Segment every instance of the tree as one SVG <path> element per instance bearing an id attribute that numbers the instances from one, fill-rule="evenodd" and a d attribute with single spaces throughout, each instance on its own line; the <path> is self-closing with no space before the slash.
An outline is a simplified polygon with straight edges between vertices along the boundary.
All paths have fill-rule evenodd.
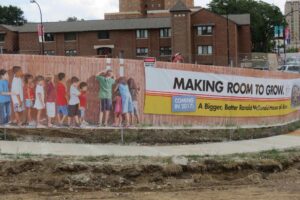
<path id="1" fill-rule="evenodd" d="M 252 50 L 256 52 L 271 52 L 274 46 L 273 39 L 274 41 L 274 26 L 279 25 L 286 25 L 285 18 L 281 11 L 277 6 L 273 5 L 267 3 L 262 1 L 248 0 L 212 0 L 208 5 L 210 10 L 215 13 L 222 15 L 226 15 L 226 13 L 233 14 L 240 14 L 249 13 L 251 17 L 251 22 L 252 44 Z"/>
<path id="2" fill-rule="evenodd" d="M 0 6 L 0 24 L 13 25 L 22 25 L 27 22 L 23 14 L 25 13 L 19 8 L 14 6 L 9 5 L 11 6 Z"/>
<path id="3" fill-rule="evenodd" d="M 69 22 L 82 21 L 84 21 L 84 19 L 79 20 L 77 17 L 73 16 L 74 17 L 68 17 L 66 21 Z"/>

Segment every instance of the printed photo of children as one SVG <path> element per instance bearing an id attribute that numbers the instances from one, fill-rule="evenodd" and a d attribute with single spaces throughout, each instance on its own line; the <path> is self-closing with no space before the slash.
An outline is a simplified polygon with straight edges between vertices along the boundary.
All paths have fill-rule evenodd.
<path id="1" fill-rule="evenodd" d="M 56 92 L 54 82 L 54 76 L 52 75 L 47 75 L 46 78 L 46 111 L 48 119 L 48 126 L 49 128 L 53 127 L 53 119 L 55 118 L 56 114 Z"/>
<path id="2" fill-rule="evenodd" d="M 46 126 L 42 125 L 42 119 L 41 119 L 43 111 L 45 110 L 45 95 L 44 88 L 45 84 L 44 81 L 44 77 L 42 76 L 37 76 L 36 79 L 35 100 L 34 108 L 37 110 L 37 118 L 36 120 L 37 124 L 37 128 L 43 128 Z"/>
<path id="3" fill-rule="evenodd" d="M 131 95 L 129 89 L 126 79 L 127 78 L 123 78 L 125 77 L 121 78 L 119 83 L 118 86 L 122 100 L 122 114 L 124 115 L 125 121 L 125 127 L 129 127 L 130 125 L 130 116 L 133 111 L 133 104 Z"/>
<path id="4" fill-rule="evenodd" d="M 66 77 L 65 73 L 60 73 L 57 75 L 58 81 L 56 87 L 56 98 L 57 114 L 57 118 L 59 126 L 62 126 L 65 120 L 68 116 L 68 98 L 66 86 Z"/>
<path id="5" fill-rule="evenodd" d="M 34 105 L 35 95 L 35 88 L 34 79 L 32 75 L 30 74 L 25 74 L 24 77 L 24 95 L 26 111 L 26 125 L 33 126 L 37 125 L 36 124 L 33 119 L 32 116 L 32 110 Z"/>
<path id="6" fill-rule="evenodd" d="M 11 97 L 12 93 L 10 92 L 9 91 L 9 84 L 8 80 L 9 80 L 8 74 L 6 70 L 2 69 L 1 71 L 0 69 L 0 125 L 8 125 L 9 121 L 10 121 L 11 111 Z"/>
<path id="7" fill-rule="evenodd" d="M 120 80 L 119 78 L 116 82 L 116 83 L 113 88 L 113 94 L 114 110 L 114 122 L 113 126 L 115 127 L 119 127 L 122 126 L 122 100 L 121 95 L 119 90 L 119 86 Z"/>
<path id="8" fill-rule="evenodd" d="M 19 126 L 22 126 L 22 122 L 21 117 L 24 110 L 24 106 L 23 101 L 24 101 L 23 88 L 23 83 L 22 79 L 23 73 L 21 67 L 17 66 L 14 66 L 12 70 L 13 72 L 13 76 L 14 76 L 12 81 L 11 92 L 13 93 L 12 98 L 13 107 L 15 119 L 14 123 Z"/>
<path id="9" fill-rule="evenodd" d="M 70 96 L 68 107 L 68 125 L 70 128 L 72 120 L 74 119 L 76 124 L 76 127 L 80 127 L 79 116 L 80 115 L 79 111 L 80 101 L 79 97 L 81 93 L 80 92 L 78 89 L 79 79 L 76 77 L 72 77 L 71 79 Z"/>
<path id="10" fill-rule="evenodd" d="M 112 109 L 112 88 L 115 82 L 112 70 L 108 70 L 105 72 L 100 72 L 96 75 L 96 79 L 99 83 L 100 88 L 99 93 L 100 104 L 101 104 L 99 119 L 99 126 L 108 126 L 109 115 Z"/>
<path id="11" fill-rule="evenodd" d="M 140 122 L 139 116 L 138 101 L 138 97 L 140 89 L 135 82 L 136 81 L 132 78 L 129 78 L 128 81 L 128 85 L 132 99 L 133 103 L 133 112 L 131 113 L 130 120 L 130 124 L 133 125 L 134 123 L 134 118 L 136 119 L 136 123 L 139 124 Z"/>
<path id="12" fill-rule="evenodd" d="M 24 75 L 21 67 L 16 66 L 12 68 L 13 74 L 13 78 L 11 86 L 11 91 L 9 91 L 9 77 L 6 70 L 0 70 L 0 125 L 7 125 L 13 119 L 12 124 L 20 126 L 25 125 L 29 127 L 46 128 L 54 128 L 63 126 L 67 117 L 67 127 L 77 127 L 86 128 L 89 124 L 86 119 L 86 114 L 88 102 L 87 96 L 88 90 L 88 86 L 87 82 L 80 82 L 80 78 L 73 76 L 70 80 L 70 87 L 67 88 L 66 74 L 61 72 L 57 76 L 57 82 L 55 82 L 55 75 L 49 74 L 44 76 L 40 75 L 34 78 L 32 74 L 28 73 Z M 97 73 L 96 79 L 99 83 L 100 113 L 100 126 L 127 127 L 140 123 L 138 104 L 138 98 L 140 90 L 133 78 L 126 79 L 125 77 L 120 77 L 115 81 L 112 70 Z M 23 124 L 22 112 L 26 110 L 25 123 Z M 11 118 L 11 100 L 14 114 Z M 48 123 L 43 123 L 46 119 L 41 119 L 46 116 Z M 37 111 L 35 116 L 33 108 Z M 113 122 L 110 125 L 109 119 Z"/>
<path id="13" fill-rule="evenodd" d="M 85 117 L 87 106 L 87 94 L 88 86 L 86 82 L 81 82 L 79 86 L 80 92 L 79 101 L 80 99 L 80 104 L 79 108 L 80 114 L 80 121 L 79 119 L 81 126 L 82 127 L 86 127 L 84 126 L 90 125 L 86 122 Z"/>

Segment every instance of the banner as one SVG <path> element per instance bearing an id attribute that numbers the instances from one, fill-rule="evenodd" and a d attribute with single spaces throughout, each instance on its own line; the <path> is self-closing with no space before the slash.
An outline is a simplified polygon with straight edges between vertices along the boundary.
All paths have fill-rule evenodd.
<path id="1" fill-rule="evenodd" d="M 283 38 L 284 36 L 284 27 L 282 26 L 274 26 L 274 37 L 277 38 Z"/>
<path id="2" fill-rule="evenodd" d="M 257 117 L 280 116 L 286 115 L 296 111 L 300 105 L 300 79 L 279 79 L 259 78 L 229 75 L 186 71 L 175 70 L 156 68 L 145 68 L 146 84 L 145 105 L 144 110 L 145 114 L 179 115 L 196 116 L 231 117 Z"/>
<path id="3" fill-rule="evenodd" d="M 44 26 L 40 24 L 38 24 L 37 27 L 38 33 L 39 43 L 43 43 L 41 42 L 45 41 L 44 36 Z"/>
<path id="4" fill-rule="evenodd" d="M 291 36 L 290 29 L 287 27 L 286 26 L 285 33 L 285 40 L 286 44 L 290 44 L 291 42 Z"/>

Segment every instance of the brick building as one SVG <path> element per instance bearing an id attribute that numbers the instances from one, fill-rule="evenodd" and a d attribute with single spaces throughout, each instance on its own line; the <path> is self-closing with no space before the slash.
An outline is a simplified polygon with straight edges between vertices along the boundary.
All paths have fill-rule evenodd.
<path id="1" fill-rule="evenodd" d="M 6 25 L 0 25 L 0 54 L 3 53 L 14 53 L 18 52 L 19 48 L 18 44 L 18 27 Z"/>
<path id="2" fill-rule="evenodd" d="M 170 10 L 176 4 L 178 0 L 120 0 L 119 3 L 119 9 L 120 13 L 129 12 L 133 12 L 135 11 L 140 12 L 152 10 Z M 194 0 L 180 0 L 189 8 L 193 8 L 194 6 Z"/>
<path id="3" fill-rule="evenodd" d="M 108 57 L 119 57 L 133 59 L 141 59 L 148 56 L 155 57 L 159 60 L 169 61 L 175 53 L 180 52 L 184 56 L 185 62 L 212 65 L 228 65 L 227 40 L 227 18 L 223 16 L 217 15 L 203 8 L 195 7 L 193 0 L 124 0 L 120 0 L 120 13 L 107 13 L 104 20 L 95 20 L 71 22 L 49 22 L 45 23 L 45 54 L 52 55 Z M 9 53 L 18 52 L 24 54 L 39 54 L 41 49 L 38 40 L 36 23 L 28 23 L 20 27 L 6 26 L 0 26 L 0 47 L 2 46 L 5 52 Z M 241 15 L 229 15 L 228 25 L 229 31 L 230 59 L 233 65 L 239 65 L 238 59 L 240 54 L 247 54 L 251 52 L 251 44 L 250 17 L 248 13 Z"/>

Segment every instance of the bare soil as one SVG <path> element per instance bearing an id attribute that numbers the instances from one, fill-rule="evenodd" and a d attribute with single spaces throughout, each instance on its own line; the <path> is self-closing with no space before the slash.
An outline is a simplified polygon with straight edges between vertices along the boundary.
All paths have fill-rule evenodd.
<path id="1" fill-rule="evenodd" d="M 125 199 L 140 200 L 174 200 L 185 199 L 189 200 L 200 199 L 240 199 L 245 199 L 300 200 L 300 151 L 284 153 L 274 151 L 264 154 L 250 155 L 234 155 L 230 157 L 187 157 L 188 163 L 183 165 L 175 164 L 171 158 L 156 158 L 134 157 L 123 158 L 109 157 L 57 157 L 49 156 L 45 158 L 28 155 L 18 155 L 14 156 L 6 155 L 0 156 L 0 199 L 11 200 L 51 199 L 55 200 L 62 199 L 78 200 L 85 199 L 104 199 L 121 200 Z"/>
<path id="2" fill-rule="evenodd" d="M 285 134 L 297 129 L 300 128 L 300 121 L 281 126 L 254 128 L 244 128 L 230 127 L 222 129 L 197 129 L 192 127 L 180 128 L 175 128 L 169 127 L 152 129 L 145 127 L 141 127 L 125 129 L 123 131 L 124 140 L 123 142 L 129 144 L 133 143 L 150 145 L 157 144 L 195 144 L 213 142 L 232 141 L 254 139 L 268 137 Z M 0 139 L 6 140 L 38 142 L 44 141 L 44 142 L 67 143 L 80 143 L 99 144 L 112 143 L 117 144 L 121 143 L 121 133 L 122 129 L 108 128 L 97 129 L 93 128 L 84 129 L 70 128 L 37 129 L 33 128 L 0 128 Z"/>

